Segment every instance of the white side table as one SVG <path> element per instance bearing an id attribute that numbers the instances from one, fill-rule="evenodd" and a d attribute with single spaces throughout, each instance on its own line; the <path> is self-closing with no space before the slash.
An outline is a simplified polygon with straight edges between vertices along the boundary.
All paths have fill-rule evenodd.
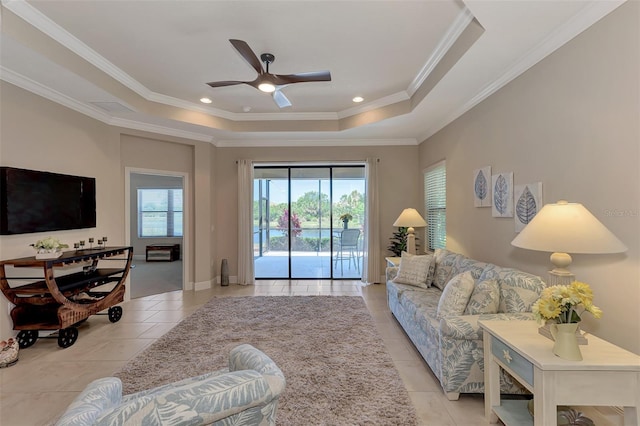
<path id="1" fill-rule="evenodd" d="M 385 257 L 386 262 L 388 267 L 398 267 L 400 264 L 401 257 Z"/>
<path id="2" fill-rule="evenodd" d="M 490 423 L 497 423 L 499 417 L 506 425 L 527 425 L 542 426 L 557 425 L 557 405 L 610 406 L 624 406 L 625 425 L 640 425 L 640 357 L 590 334 L 588 345 L 580 346 L 583 357 L 583 361 L 568 361 L 555 356 L 552 351 L 553 342 L 537 332 L 539 326 L 536 321 L 478 321 L 483 333 L 485 376 L 485 416 Z M 499 377 L 500 367 L 508 372 L 534 395 L 534 420 L 526 410 L 526 401 L 501 401 Z"/>

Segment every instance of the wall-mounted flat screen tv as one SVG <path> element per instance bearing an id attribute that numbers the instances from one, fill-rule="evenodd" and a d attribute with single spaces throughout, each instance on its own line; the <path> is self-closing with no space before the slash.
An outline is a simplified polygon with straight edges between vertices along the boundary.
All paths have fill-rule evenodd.
<path id="1" fill-rule="evenodd" d="M 9 235 L 96 227 L 96 187 L 95 178 L 68 175 L 7 167 L 0 167 L 0 235 Z"/>

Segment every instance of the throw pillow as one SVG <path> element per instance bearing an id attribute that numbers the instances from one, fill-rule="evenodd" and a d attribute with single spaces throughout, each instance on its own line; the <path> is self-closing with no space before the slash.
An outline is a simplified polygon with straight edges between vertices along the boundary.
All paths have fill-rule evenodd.
<path id="1" fill-rule="evenodd" d="M 464 312 L 465 315 L 488 314 L 497 313 L 500 299 L 500 290 L 497 280 L 493 279 L 488 279 L 490 280 L 481 281 L 476 284 L 474 288 L 468 303 Z"/>
<path id="2" fill-rule="evenodd" d="M 461 315 L 463 314 L 474 288 L 475 281 L 470 270 L 453 277 L 447 284 L 440 298 L 437 309 L 437 318 Z"/>
<path id="3" fill-rule="evenodd" d="M 413 255 L 406 252 L 402 252 L 398 273 L 392 281 L 395 283 L 406 284 L 416 286 L 422 288 L 427 288 L 430 286 L 433 274 L 434 266 L 434 255 Z"/>

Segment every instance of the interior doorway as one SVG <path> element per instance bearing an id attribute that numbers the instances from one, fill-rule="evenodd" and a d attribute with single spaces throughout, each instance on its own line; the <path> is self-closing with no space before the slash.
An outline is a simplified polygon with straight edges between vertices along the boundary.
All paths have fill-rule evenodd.
<path id="1" fill-rule="evenodd" d="M 128 220 L 127 230 L 129 243 L 134 249 L 134 257 L 129 282 L 129 294 L 132 299 L 184 289 L 185 278 L 184 251 L 186 239 L 185 232 L 185 175 L 158 171 L 138 170 L 127 170 L 128 188 L 127 200 Z"/>
<path id="2" fill-rule="evenodd" d="M 287 165 L 283 166 L 254 166 L 254 263 L 255 277 L 261 279 L 361 279 L 364 255 L 365 191 L 365 165 Z"/>

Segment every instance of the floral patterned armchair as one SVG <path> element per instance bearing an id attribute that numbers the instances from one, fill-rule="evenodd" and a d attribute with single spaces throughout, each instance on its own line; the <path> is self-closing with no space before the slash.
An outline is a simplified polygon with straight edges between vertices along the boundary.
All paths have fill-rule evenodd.
<path id="1" fill-rule="evenodd" d="M 229 371 L 217 372 L 194 377 L 155 388 L 124 396 L 120 379 L 113 377 L 98 379 L 88 385 L 61 416 L 55 425 L 89 425 L 162 424 L 199 425 L 203 424 L 224 425 L 275 425 L 278 398 L 285 388 L 285 379 L 281 371 L 267 355 L 247 343 L 233 349 L 230 354 Z"/>

